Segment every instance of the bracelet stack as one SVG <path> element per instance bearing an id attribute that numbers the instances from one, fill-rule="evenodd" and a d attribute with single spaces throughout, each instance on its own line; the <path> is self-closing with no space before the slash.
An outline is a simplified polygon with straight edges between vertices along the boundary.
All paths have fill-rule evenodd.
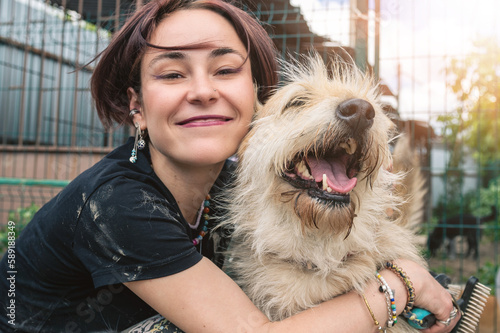
<path id="1" fill-rule="evenodd" d="M 398 266 L 391 262 L 386 262 L 383 267 L 388 269 L 395 273 L 403 282 L 407 291 L 407 303 L 402 313 L 404 317 L 422 327 L 422 320 L 418 319 L 416 315 L 412 311 L 415 299 L 415 290 L 412 282 L 405 272 Z M 384 294 L 386 299 L 388 316 L 387 327 L 393 327 L 397 322 L 397 313 L 394 295 L 393 291 L 378 271 L 375 275 L 380 286 L 379 291 Z M 361 295 L 369 311 L 375 325 L 380 332 L 385 332 L 385 328 L 382 327 L 376 318 L 364 294 Z"/>
<path id="2" fill-rule="evenodd" d="M 379 291 L 384 293 L 385 295 L 386 300 L 388 309 L 388 316 L 387 327 L 393 327 L 397 322 L 397 314 L 394 296 L 392 289 L 389 286 L 383 277 L 377 272 L 376 271 L 376 276 L 378 281 L 380 285 Z"/>
<path id="3" fill-rule="evenodd" d="M 406 273 L 398 266 L 388 261 L 385 265 L 386 268 L 394 272 L 402 281 L 405 285 L 407 289 L 407 294 L 408 300 L 402 314 L 408 321 L 412 322 L 418 326 L 423 326 L 423 319 L 418 319 L 416 315 L 412 311 L 414 305 L 415 297 L 415 290 L 412 283 Z"/>

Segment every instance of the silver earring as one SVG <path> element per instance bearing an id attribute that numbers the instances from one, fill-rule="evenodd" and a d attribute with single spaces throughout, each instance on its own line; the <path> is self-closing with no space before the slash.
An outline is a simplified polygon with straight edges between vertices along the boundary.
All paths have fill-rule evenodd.
<path id="1" fill-rule="evenodd" d="M 133 118 L 132 117 L 136 114 L 141 112 L 137 109 L 132 109 L 129 113 L 129 117 Z"/>
<path id="2" fill-rule="evenodd" d="M 137 151 L 145 148 L 145 141 L 143 138 L 139 123 L 136 122 L 134 125 L 135 125 L 136 130 L 134 146 L 131 153 L 131 158 L 130 156 L 129 161 L 132 163 L 136 163 L 137 159 Z M 134 111 L 133 109 L 131 112 Z"/>

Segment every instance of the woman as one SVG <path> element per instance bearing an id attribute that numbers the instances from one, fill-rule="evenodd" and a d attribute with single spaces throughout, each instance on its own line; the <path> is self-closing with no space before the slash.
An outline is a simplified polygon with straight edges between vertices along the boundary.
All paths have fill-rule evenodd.
<path id="1" fill-rule="evenodd" d="M 210 218 L 201 214 L 200 207 L 214 213 L 207 194 L 214 196 L 227 177 L 227 159 L 235 152 L 251 121 L 257 99 L 264 103 L 270 89 L 277 84 L 273 44 L 256 21 L 233 6 L 218 0 L 162 0 L 151 2 L 139 9 L 127 22 L 101 56 L 92 80 L 92 90 L 101 119 L 108 128 L 113 122 L 133 124 L 136 128 L 136 137 L 117 149 L 77 178 L 39 211 L 17 241 L 15 296 L 2 297 L 2 304 L 9 314 L 9 304 L 15 303 L 14 319 L 2 316 L 0 322 L 1 331 L 56 332 L 85 332 L 122 330 L 158 312 L 186 332 L 376 332 L 375 317 L 383 324 L 388 318 L 386 303 L 375 282 L 366 287 L 364 300 L 354 292 L 336 298 L 281 322 L 271 323 L 251 302 L 236 284 L 213 263 L 213 247 L 209 243 L 205 223 Z M 412 262 L 400 261 L 399 265 L 409 274 L 416 289 L 416 305 L 434 313 L 445 323 L 453 309 L 451 297 L 425 270 Z M 396 293 L 396 306 L 399 314 L 407 303 L 406 287 L 396 274 L 384 269 L 381 274 Z M 2 291 L 8 289 L 7 261 L 3 258 L 1 274 Z M 449 332 L 459 317 L 448 326 L 439 322 L 426 332 Z"/>

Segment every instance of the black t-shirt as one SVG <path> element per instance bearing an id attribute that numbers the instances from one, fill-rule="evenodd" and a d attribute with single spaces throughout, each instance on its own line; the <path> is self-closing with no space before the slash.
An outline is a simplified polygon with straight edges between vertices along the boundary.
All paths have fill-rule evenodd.
<path id="1" fill-rule="evenodd" d="M 3 312 L 0 316 L 0 331 L 10 332 L 16 329 L 22 332 L 88 332 L 119 331 L 155 314 L 154 310 L 121 283 L 131 281 L 158 278 L 180 272 L 196 264 L 202 257 L 198 248 L 193 245 L 192 239 L 198 235 L 199 230 L 192 230 L 182 216 L 173 196 L 152 170 L 148 149 L 138 152 L 138 161 L 134 164 L 128 162 L 134 141 L 130 139 L 126 144 L 116 149 L 65 187 L 58 195 L 40 209 L 16 241 L 15 269 L 8 268 L 5 255 L 0 265 L 0 306 Z M 214 259 L 214 245 L 212 240 L 205 236 L 202 243 L 204 256 Z M 214 188 L 219 189 L 229 180 L 231 167 L 227 162 Z M 14 325 L 7 323 L 13 319 Z M 217 196 L 216 190 L 211 196 Z"/>

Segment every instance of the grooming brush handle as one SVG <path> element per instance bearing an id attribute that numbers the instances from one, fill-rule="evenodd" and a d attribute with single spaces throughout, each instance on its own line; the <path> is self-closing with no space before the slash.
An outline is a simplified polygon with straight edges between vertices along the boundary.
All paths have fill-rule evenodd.
<path id="1" fill-rule="evenodd" d="M 413 327 L 417 329 L 425 329 L 430 327 L 435 324 L 436 320 L 435 315 L 428 311 L 424 309 L 418 308 L 413 308 L 412 312 L 416 320 L 412 320 L 408 319 L 408 323 Z M 433 276 L 444 288 L 448 288 L 448 286 L 451 281 L 449 277 L 444 274 L 440 274 Z"/>
<path id="2" fill-rule="evenodd" d="M 413 327 L 417 329 L 425 329 L 430 327 L 435 324 L 436 320 L 436 319 L 435 315 L 424 309 L 418 308 L 414 308 L 412 311 L 413 315 L 415 315 L 415 320 L 408 319 L 408 323 Z"/>

